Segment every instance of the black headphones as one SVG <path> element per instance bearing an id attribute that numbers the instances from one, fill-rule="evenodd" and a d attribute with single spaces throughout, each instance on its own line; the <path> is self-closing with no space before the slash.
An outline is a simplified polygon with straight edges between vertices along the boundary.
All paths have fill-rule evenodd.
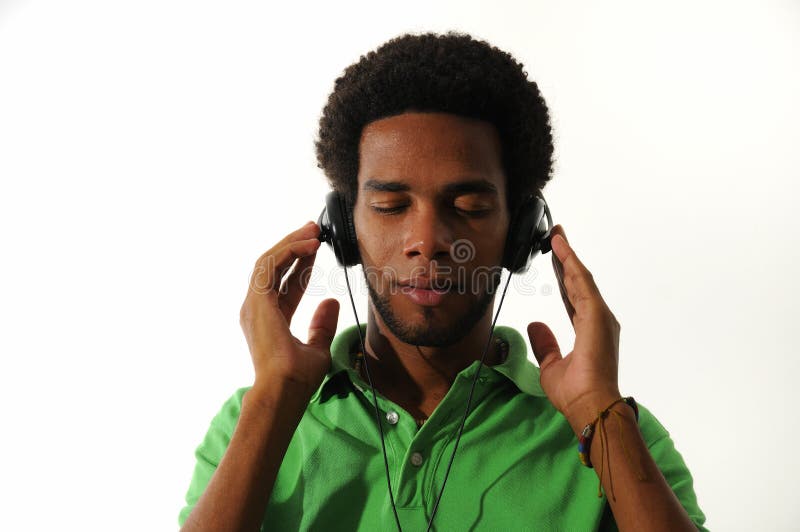
<path id="1" fill-rule="evenodd" d="M 550 240 L 553 224 L 548 205 L 540 194 L 530 194 L 519 206 L 509 226 L 501 265 L 512 273 L 524 273 L 529 269 L 531 261 L 538 252 L 545 253 L 551 251 Z M 317 222 L 321 229 L 318 239 L 332 247 L 339 265 L 345 267 L 360 264 L 361 259 L 357 241 L 351 206 L 338 192 L 332 191 L 326 195 L 324 207 Z"/>

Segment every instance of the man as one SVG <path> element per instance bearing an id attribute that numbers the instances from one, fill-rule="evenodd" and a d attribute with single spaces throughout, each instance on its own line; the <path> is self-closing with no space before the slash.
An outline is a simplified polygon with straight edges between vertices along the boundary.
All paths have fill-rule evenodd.
<path id="1" fill-rule="evenodd" d="M 392 40 L 344 71 L 322 115 L 317 157 L 333 187 L 351 204 L 358 243 L 370 297 L 362 354 L 356 325 L 336 334 L 340 303 L 333 298 L 322 301 L 313 316 L 305 344 L 292 335 L 288 326 L 302 296 L 319 246 L 319 226 L 312 222 L 292 232 L 258 259 L 240 315 L 255 368 L 255 382 L 226 401 L 196 452 L 197 464 L 179 521 L 185 530 L 370 530 L 425 530 L 436 505 L 433 527 L 438 530 L 704 530 L 705 517 L 697 504 L 690 474 L 665 429 L 646 408 L 623 404 L 617 382 L 619 324 L 604 302 L 590 273 L 567 242 L 562 226 L 555 226 L 550 245 L 564 271 L 563 297 L 577 334 L 575 348 L 565 356 L 547 325 L 533 321 L 526 330 L 539 368 L 527 360 L 527 347 L 520 333 L 509 327 L 496 327 L 447 483 L 436 506 L 474 375 L 490 332 L 498 276 L 455 276 L 442 271 L 498 271 L 512 214 L 524 196 L 541 189 L 551 176 L 553 147 L 547 109 L 537 87 L 510 55 L 464 34 L 405 35 Z M 608 407 L 608 429 L 592 441 L 589 457 L 594 468 L 586 468 L 577 457 L 578 435 Z M 473 252 L 466 262 L 452 253 L 455 242 L 469 242 Z M 369 379 L 376 389 L 384 442 L 376 421 Z M 598 483 L 606 492 L 598 498 Z"/>

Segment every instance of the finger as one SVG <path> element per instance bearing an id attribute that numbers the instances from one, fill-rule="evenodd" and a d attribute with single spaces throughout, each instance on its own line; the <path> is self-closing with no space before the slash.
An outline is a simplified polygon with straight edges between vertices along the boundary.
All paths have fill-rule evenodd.
<path id="1" fill-rule="evenodd" d="M 278 305 L 276 293 L 270 292 L 263 294 L 256 293 L 252 290 L 248 290 L 245 300 L 240 310 L 240 324 L 248 340 L 248 345 L 258 345 L 264 342 L 268 342 L 276 346 L 285 345 L 292 337 L 288 324 Z"/>
<path id="2" fill-rule="evenodd" d="M 271 254 L 267 253 L 261 257 L 257 263 L 251 278 L 250 289 L 258 293 L 264 293 L 270 291 L 277 291 L 281 280 L 289 268 L 295 260 L 315 253 L 321 243 L 317 238 L 313 237 L 288 243 L 283 247 Z"/>
<path id="3" fill-rule="evenodd" d="M 576 333 L 575 349 L 590 352 L 606 351 L 610 349 L 616 352 L 619 334 L 618 323 L 603 299 L 589 271 L 579 259 L 567 241 L 562 227 L 556 226 L 554 230 L 556 235 L 551 241 L 554 251 L 559 255 L 559 259 L 565 263 L 564 284 L 562 295 Z"/>
<path id="4" fill-rule="evenodd" d="M 340 306 L 338 300 L 333 298 L 329 298 L 322 301 L 318 306 L 310 322 L 308 340 L 308 345 L 317 347 L 329 350 L 333 339 L 336 333 Z"/>
<path id="5" fill-rule="evenodd" d="M 296 241 L 309 239 L 318 237 L 320 230 L 319 226 L 315 222 L 310 222 L 304 226 L 301 230 L 295 232 L 297 239 Z M 275 273 L 276 278 L 275 282 L 275 286 L 277 286 L 285 275 L 295 258 L 292 258 L 289 262 L 282 265 Z M 285 246 L 290 246 L 291 241 L 284 243 Z"/>
<path id="6" fill-rule="evenodd" d="M 530 342 L 536 359 L 539 364 L 539 368 L 543 370 L 552 363 L 562 359 L 563 358 L 557 340 L 552 332 L 547 325 L 541 322 L 533 322 L 528 325 L 527 330 Z"/>
<path id="7" fill-rule="evenodd" d="M 571 322 L 573 321 L 575 310 L 569 300 L 566 287 L 564 283 L 564 278 L 563 266 L 558 259 L 555 253 L 551 253 L 551 260 L 558 283 L 561 298 Z"/>
<path id="8" fill-rule="evenodd" d="M 551 260 L 558 283 L 561 297 L 570 320 L 572 323 L 574 320 L 575 310 L 569 300 L 566 287 L 564 283 L 564 269 L 555 252 L 551 252 Z M 558 224 L 552 228 L 551 237 L 560 234 L 566 241 L 566 236 L 562 226 Z M 551 247 L 552 245 L 552 238 L 551 240 Z"/>
<path id="9" fill-rule="evenodd" d="M 308 285 L 311 274 L 317 253 L 313 253 L 297 260 L 290 274 L 283 282 L 279 291 L 279 305 L 288 323 L 290 323 L 293 315 Z"/>
<path id="10" fill-rule="evenodd" d="M 551 239 L 552 248 L 563 268 L 563 282 L 568 300 L 577 312 L 588 305 L 593 305 L 602 301 L 599 291 L 590 272 L 580 260 L 572 248 L 561 233 L 556 232 Z"/>
<path id="11" fill-rule="evenodd" d="M 297 241 L 309 239 L 319 234 L 319 226 L 315 223 L 310 221 L 301 227 L 290 233 L 265 252 L 256 260 L 254 268 L 262 266 L 278 253 L 282 249 L 286 247 L 290 244 Z"/>
<path id="12" fill-rule="evenodd" d="M 283 279 L 291 266 L 296 263 L 296 259 L 302 259 L 314 255 L 322 243 L 315 237 L 305 240 L 299 241 L 294 244 L 287 245 L 292 256 L 286 261 L 282 261 L 281 266 L 274 272 L 275 278 L 273 285 L 276 289 Z"/>
<path id="13" fill-rule="evenodd" d="M 309 221 L 294 231 L 290 233 L 283 238 L 274 245 L 272 249 L 276 249 L 282 247 L 290 242 L 302 239 L 309 238 L 309 237 L 303 235 L 308 235 L 311 230 L 312 226 L 318 228 L 315 222 Z"/>

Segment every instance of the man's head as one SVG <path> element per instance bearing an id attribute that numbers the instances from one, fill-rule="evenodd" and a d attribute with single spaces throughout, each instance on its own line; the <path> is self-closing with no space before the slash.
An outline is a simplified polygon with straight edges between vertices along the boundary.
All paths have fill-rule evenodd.
<path id="1" fill-rule="evenodd" d="M 550 178 L 553 148 L 547 109 L 535 83 L 528 81 L 524 70 L 511 56 L 481 41 L 452 32 L 445 35 L 406 35 L 393 39 L 348 68 L 336 83 L 320 122 L 319 138 L 316 143 L 318 161 L 332 185 L 352 206 L 363 266 L 373 305 L 392 333 L 407 344 L 448 346 L 467 334 L 486 313 L 500 279 L 500 265 L 510 217 L 524 196 L 542 188 Z M 455 287 L 438 301 L 423 301 L 408 294 L 402 283 L 419 283 L 438 278 Z"/>

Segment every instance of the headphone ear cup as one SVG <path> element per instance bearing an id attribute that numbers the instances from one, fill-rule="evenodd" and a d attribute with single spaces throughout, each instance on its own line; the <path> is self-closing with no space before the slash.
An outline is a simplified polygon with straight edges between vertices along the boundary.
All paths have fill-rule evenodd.
<path id="1" fill-rule="evenodd" d="M 355 227 L 352 207 L 345 199 L 340 197 L 341 208 L 343 212 L 345 243 L 342 248 L 345 249 L 346 266 L 353 266 L 361 263 L 360 251 L 359 251 Z"/>
<path id="2" fill-rule="evenodd" d="M 339 265 L 343 267 L 352 266 L 361 263 L 351 206 L 337 191 L 331 191 L 326 195 L 325 202 L 326 206 L 320 215 L 318 223 L 321 229 L 319 240 L 327 243 L 333 250 Z"/>
<path id="3" fill-rule="evenodd" d="M 543 197 L 531 194 L 520 204 L 510 224 L 505 246 L 502 266 L 506 268 L 513 274 L 526 272 L 529 268 L 532 260 L 539 251 L 545 253 L 550 251 L 549 237 L 552 226 L 552 221 L 546 202 Z"/>

